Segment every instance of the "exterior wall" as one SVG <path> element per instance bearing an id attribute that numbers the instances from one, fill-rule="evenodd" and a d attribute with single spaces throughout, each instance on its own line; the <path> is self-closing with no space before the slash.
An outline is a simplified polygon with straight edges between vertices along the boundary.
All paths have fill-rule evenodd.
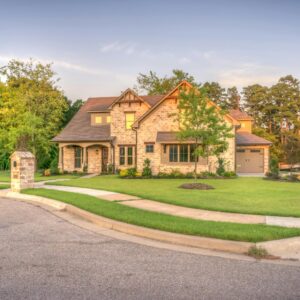
<path id="1" fill-rule="evenodd" d="M 87 165 L 87 173 L 101 173 L 102 169 L 102 147 L 108 147 L 108 164 L 113 164 L 113 157 L 112 159 L 113 152 L 110 143 L 106 142 L 100 142 L 98 143 L 63 143 L 59 144 L 60 151 L 59 152 L 59 167 L 60 171 L 72 172 L 75 171 L 82 172 L 84 169 L 84 165 Z M 82 148 L 82 164 L 81 168 L 75 168 L 75 159 L 74 154 L 75 156 L 74 146 L 78 146 Z"/>
<path id="2" fill-rule="evenodd" d="M 140 124 L 138 131 L 137 154 L 138 154 L 137 161 L 137 167 L 138 171 L 142 171 L 144 161 L 146 158 L 150 159 L 153 174 L 157 174 L 159 172 L 170 172 L 173 170 L 177 169 L 184 173 L 193 172 L 194 168 L 194 163 L 183 163 L 179 162 L 173 163 L 167 163 L 163 162 L 162 157 L 163 145 L 156 142 L 157 131 L 179 131 L 179 125 L 177 120 L 176 122 L 176 117 L 171 115 L 178 113 L 178 104 L 176 99 L 166 99 L 161 105 Z M 234 171 L 235 165 L 235 139 L 231 138 L 229 141 L 229 148 L 223 156 L 228 163 L 228 170 Z M 207 165 L 198 164 L 198 172 L 209 171 L 215 172 L 216 168 L 216 163 L 217 159 L 213 157 L 209 157 Z M 154 153 L 145 153 L 145 143 L 154 142 Z"/>
<path id="3" fill-rule="evenodd" d="M 122 103 L 122 102 L 114 105 L 111 111 L 111 116 L 112 120 L 111 127 L 111 136 L 115 137 L 115 143 L 114 141 L 115 149 L 115 165 L 116 169 L 124 169 L 130 166 L 119 166 L 119 145 L 131 145 L 136 146 L 136 132 L 131 129 L 126 129 L 125 122 L 125 112 L 135 112 L 135 121 L 141 116 L 148 110 L 149 110 L 149 106 L 143 103 L 136 103 L 138 102 L 130 103 Z"/>
<path id="4" fill-rule="evenodd" d="M 90 173 L 101 173 L 102 166 L 101 161 L 102 163 L 102 154 L 101 147 L 96 145 L 87 148 L 87 160 L 88 164 L 87 172 Z"/>
<path id="5" fill-rule="evenodd" d="M 255 146 L 238 146 L 237 149 L 263 149 L 264 151 L 264 155 L 263 159 L 264 163 L 264 173 L 270 172 L 269 171 L 269 160 L 270 155 L 269 146 L 257 146 L 253 145 Z"/>
<path id="6" fill-rule="evenodd" d="M 237 131 L 238 132 L 245 132 L 252 133 L 252 121 L 248 120 L 240 120 L 239 122 L 241 126 Z"/>
<path id="7" fill-rule="evenodd" d="M 29 188 L 33 188 L 34 186 L 35 161 L 35 158 L 32 153 L 23 151 L 17 151 L 12 154 L 11 159 L 11 187 L 12 191 L 14 191 L 18 192 L 23 189 Z"/>

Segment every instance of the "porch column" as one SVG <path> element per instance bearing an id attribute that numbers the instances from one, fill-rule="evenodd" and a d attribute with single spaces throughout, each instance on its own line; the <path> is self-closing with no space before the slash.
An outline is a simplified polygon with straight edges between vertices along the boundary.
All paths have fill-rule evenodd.
<path id="1" fill-rule="evenodd" d="M 58 154 L 59 158 L 58 164 L 58 168 L 60 171 L 61 172 L 65 171 L 63 169 L 63 148 L 64 148 L 63 146 L 59 146 L 59 154 L 58 152 L 59 156 Z"/>
<path id="2" fill-rule="evenodd" d="M 83 151 L 83 171 L 87 171 L 87 166 L 88 168 L 87 163 L 87 147 L 82 147 Z"/>

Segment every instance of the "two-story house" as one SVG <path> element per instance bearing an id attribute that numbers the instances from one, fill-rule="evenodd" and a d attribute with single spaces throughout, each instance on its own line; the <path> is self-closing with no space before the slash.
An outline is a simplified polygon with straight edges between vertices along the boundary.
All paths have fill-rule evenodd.
<path id="1" fill-rule="evenodd" d="M 117 97 L 105 97 L 89 98 L 65 128 L 52 141 L 59 143 L 59 168 L 63 171 L 86 171 L 90 173 L 106 173 L 108 168 L 119 169 L 135 167 L 141 172 L 145 158 L 150 159 L 153 173 L 168 172 L 177 169 L 182 172 L 192 172 L 194 168 L 193 154 L 194 144 L 188 141 L 181 142 L 176 138 L 179 130 L 179 122 L 174 120 L 174 114 L 178 113 L 178 96 L 180 87 L 192 87 L 188 82 L 184 81 L 166 95 L 141 96 L 129 89 Z M 252 134 L 252 118 L 240 110 L 232 110 L 224 117 L 226 122 L 232 126 L 233 138 L 228 139 L 229 147 L 223 155 L 227 163 L 227 169 L 239 173 L 264 173 L 268 171 L 270 142 L 262 138 Z M 199 158 L 199 171 L 216 171 L 216 157 L 210 157 L 207 159 Z"/>

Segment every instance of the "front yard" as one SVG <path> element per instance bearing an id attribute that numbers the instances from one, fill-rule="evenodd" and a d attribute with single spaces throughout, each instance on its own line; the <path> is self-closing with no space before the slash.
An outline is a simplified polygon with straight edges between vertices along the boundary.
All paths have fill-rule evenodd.
<path id="1" fill-rule="evenodd" d="M 58 200 L 75 206 L 85 210 L 105 217 L 135 225 L 166 231 L 184 234 L 199 236 L 210 237 L 228 240 L 255 242 L 260 242 L 298 236 L 300 235 L 300 228 L 286 228 L 275 226 L 271 226 L 259 224 L 243 224 L 224 222 L 218 222 L 197 220 L 148 211 L 122 205 L 116 202 L 111 202 L 87 195 L 61 191 L 42 189 L 29 189 L 23 191 L 23 193 L 41 196 Z"/>
<path id="2" fill-rule="evenodd" d="M 300 217 L 300 183 L 295 183 L 277 182 L 269 181 L 259 178 L 217 179 L 207 179 L 198 181 L 212 185 L 216 189 L 212 190 L 184 190 L 177 187 L 183 183 L 192 182 L 192 180 L 186 179 L 121 179 L 116 176 L 99 176 L 89 179 L 78 179 L 52 183 L 58 185 L 74 186 L 114 191 L 134 195 L 143 198 L 172 204 L 181 206 L 218 211 L 279 216 L 291 216 Z"/>

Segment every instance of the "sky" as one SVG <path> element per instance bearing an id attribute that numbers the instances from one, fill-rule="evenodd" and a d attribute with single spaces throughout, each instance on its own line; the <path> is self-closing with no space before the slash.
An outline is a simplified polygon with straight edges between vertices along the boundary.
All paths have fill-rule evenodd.
<path id="1" fill-rule="evenodd" d="M 172 0 L 80 0 L 40 1 L 32 0 L 0 0 L 0 67 L 5 65 L 10 59 L 28 60 L 32 58 L 43 63 L 51 62 L 55 71 L 60 79 L 59 84 L 67 97 L 73 100 L 80 98 L 84 99 L 94 96 L 117 96 L 128 87 L 132 88 L 136 83 L 136 79 L 139 73 L 147 73 L 151 70 L 162 76 L 171 74 L 172 69 L 181 69 L 193 75 L 198 82 L 217 81 L 224 87 L 236 86 L 240 89 L 244 86 L 256 83 L 267 85 L 272 85 L 282 76 L 290 74 L 300 79 L 300 0 L 208 0 L 204 1 L 188 0 L 182 1 Z"/>

